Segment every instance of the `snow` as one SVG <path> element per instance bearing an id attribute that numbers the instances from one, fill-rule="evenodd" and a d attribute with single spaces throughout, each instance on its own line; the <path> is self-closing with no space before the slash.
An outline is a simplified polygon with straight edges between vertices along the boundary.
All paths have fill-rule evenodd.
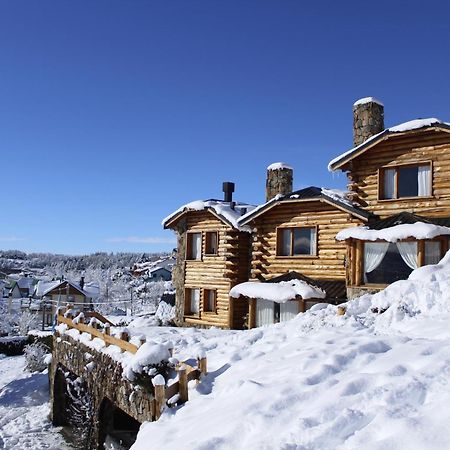
<path id="1" fill-rule="evenodd" d="M 374 97 L 366 97 L 358 100 L 353 104 L 353 106 L 357 106 L 362 105 L 368 103 L 376 103 L 380 105 L 380 106 L 384 106 L 384 104 L 379 100 Z"/>
<path id="2" fill-rule="evenodd" d="M 293 170 L 293 167 L 283 162 L 275 162 L 277 163 L 273 163 L 267 167 L 267 170 L 270 171 L 284 169 L 288 169 Z"/>
<path id="3" fill-rule="evenodd" d="M 389 129 L 390 132 L 403 132 L 422 128 L 438 124 L 443 124 L 443 122 L 436 118 L 429 118 L 425 119 L 420 119 L 412 120 L 390 128 Z"/>
<path id="4" fill-rule="evenodd" d="M 369 143 L 377 139 L 388 131 L 389 133 L 393 133 L 404 132 L 440 124 L 448 125 L 447 123 L 443 122 L 439 119 L 435 118 L 428 118 L 426 119 L 418 119 L 405 122 L 382 131 L 379 133 L 372 136 L 363 142 L 359 145 L 345 152 L 331 160 L 328 165 L 328 169 L 331 173 L 334 170 L 332 166 Z"/>
<path id="5" fill-rule="evenodd" d="M 321 188 L 321 190 L 322 194 L 338 202 L 346 204 L 348 206 L 354 207 L 355 205 L 348 199 L 349 192 L 338 189 Z"/>
<path id="6" fill-rule="evenodd" d="M 163 386 L 165 385 L 165 381 L 164 377 L 160 374 L 159 374 L 152 378 L 152 382 L 153 386 Z"/>
<path id="7" fill-rule="evenodd" d="M 44 373 L 37 373 L 31 374 L 25 371 L 25 358 L 21 356 L 3 358 L 0 354 L 0 448 L 11 450 L 68 450 L 72 448 L 64 441 L 59 428 L 53 427 L 48 419 L 49 409 L 48 375 Z"/>
<path id="8" fill-rule="evenodd" d="M 135 331 L 147 333 L 147 338 L 172 339 L 179 355 L 193 355 L 200 346 L 206 350 L 208 359 L 208 373 L 198 386 L 189 389 L 189 401 L 181 407 L 165 409 L 158 422 L 142 424 L 133 450 L 146 450 L 150 441 L 155 448 L 174 449 L 287 449 L 316 450 L 329 449 L 346 450 L 362 448 L 366 450 L 436 450 L 450 447 L 449 421 L 450 377 L 450 255 L 438 265 L 424 267 L 413 272 L 408 280 L 397 282 L 378 294 L 363 296 L 346 304 L 346 315 L 338 316 L 334 305 L 299 315 L 293 320 L 267 327 L 244 331 L 211 329 L 153 328 Z M 373 313 L 376 308 L 389 308 L 382 314 Z"/>
<path id="9" fill-rule="evenodd" d="M 168 361 L 171 356 L 169 349 L 173 347 L 171 343 L 160 343 L 152 341 L 148 341 L 141 345 L 136 353 L 130 358 L 126 362 L 122 363 L 124 377 L 133 382 L 136 373 L 141 374 L 148 365 L 156 365 L 164 361 Z"/>
<path id="10" fill-rule="evenodd" d="M 244 212 L 246 213 L 252 211 L 256 206 L 243 203 L 235 202 L 234 209 L 231 206 L 229 202 L 227 202 L 216 200 L 205 200 L 207 201 L 198 200 L 184 205 L 162 220 L 162 224 L 163 226 L 179 213 L 185 211 L 201 211 L 211 209 L 217 214 L 225 219 L 233 227 L 241 231 L 251 232 L 250 228 L 246 226 L 240 226 L 237 221 L 242 217 Z"/>
<path id="11" fill-rule="evenodd" d="M 317 298 L 325 298 L 326 294 L 324 291 L 301 280 L 294 280 L 290 281 L 284 281 L 276 283 L 245 282 L 237 285 L 230 290 L 230 296 L 237 299 L 240 295 L 250 298 L 256 298 L 263 299 L 279 303 L 284 303 L 299 296 L 304 299 Z"/>
<path id="12" fill-rule="evenodd" d="M 347 229 L 341 230 L 336 236 L 336 240 L 341 241 L 351 238 L 369 241 L 383 240 L 389 242 L 395 242 L 399 240 L 410 238 L 421 239 L 432 239 L 438 236 L 446 235 L 450 235 L 450 228 L 421 222 L 417 222 L 413 224 L 401 224 L 391 227 L 379 230 L 372 230 L 365 226 L 352 227 Z"/>

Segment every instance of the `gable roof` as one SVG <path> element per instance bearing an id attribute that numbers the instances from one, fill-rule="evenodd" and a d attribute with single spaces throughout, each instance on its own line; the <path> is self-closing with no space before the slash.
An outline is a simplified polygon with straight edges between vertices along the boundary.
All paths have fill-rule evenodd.
<path id="1" fill-rule="evenodd" d="M 40 297 L 44 296 L 55 289 L 66 283 L 86 297 L 91 297 L 95 296 L 95 292 L 93 292 L 95 286 L 87 286 L 86 289 L 82 289 L 79 285 L 68 280 L 44 281 L 40 280 L 36 285 L 35 290 L 35 296 Z M 61 295 L 66 293 L 61 289 Z"/>
<path id="2" fill-rule="evenodd" d="M 328 165 L 328 171 L 335 171 L 341 168 L 345 164 L 351 160 L 362 154 L 380 142 L 388 139 L 392 136 L 411 131 L 424 130 L 433 130 L 450 132 L 450 124 L 442 121 L 436 118 L 429 118 L 425 119 L 418 119 L 406 122 L 393 127 L 388 128 L 377 134 L 371 137 L 359 145 L 347 151 L 330 161 Z"/>
<path id="3" fill-rule="evenodd" d="M 237 222 L 241 225 L 245 225 L 257 217 L 263 214 L 274 207 L 279 204 L 288 202 L 292 203 L 312 201 L 319 201 L 333 206 L 366 221 L 373 215 L 371 213 L 353 204 L 347 197 L 345 192 L 335 189 L 328 189 L 311 186 L 306 188 L 289 193 L 285 195 L 278 195 L 272 199 L 256 208 L 252 211 L 242 216 Z"/>
<path id="4" fill-rule="evenodd" d="M 213 199 L 208 200 L 198 200 L 184 205 L 164 219 L 163 219 L 162 224 L 165 229 L 170 228 L 185 214 L 192 211 L 208 211 L 224 223 L 240 231 L 251 232 L 250 228 L 240 225 L 238 221 L 246 212 L 255 208 L 254 205 L 238 202 L 231 202 L 233 203 Z"/>

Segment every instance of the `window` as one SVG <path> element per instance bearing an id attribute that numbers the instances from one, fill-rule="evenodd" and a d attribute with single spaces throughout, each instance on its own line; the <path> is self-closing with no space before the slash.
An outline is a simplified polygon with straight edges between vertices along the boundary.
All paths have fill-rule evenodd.
<path id="1" fill-rule="evenodd" d="M 206 312 L 211 312 L 216 313 L 217 309 L 217 294 L 216 290 L 209 289 L 205 289 L 204 292 L 204 300 L 203 311 Z"/>
<path id="2" fill-rule="evenodd" d="M 363 263 L 364 283 L 385 284 L 389 284 L 399 280 L 406 279 L 413 270 L 422 265 L 436 264 L 440 261 L 442 254 L 442 246 L 440 240 L 436 240 L 422 241 L 398 241 L 394 243 L 384 242 L 364 242 L 364 258 Z M 423 258 L 419 257 L 423 248 Z"/>
<path id="3" fill-rule="evenodd" d="M 441 242 L 439 241 L 425 241 L 424 244 L 424 263 L 425 265 L 432 264 L 436 264 L 440 261 L 441 257 Z"/>
<path id="4" fill-rule="evenodd" d="M 202 251 L 202 233 L 187 233 L 187 237 L 186 260 L 200 260 Z"/>
<path id="5" fill-rule="evenodd" d="M 200 289 L 196 288 L 188 288 L 185 292 L 185 315 L 198 315 L 200 308 Z"/>
<path id="6" fill-rule="evenodd" d="M 312 255 L 316 255 L 316 228 L 279 228 L 277 231 L 278 234 L 277 239 L 278 243 L 277 250 L 277 256 L 291 256 Z"/>
<path id="7" fill-rule="evenodd" d="M 212 255 L 217 255 L 218 251 L 218 232 L 213 231 L 215 232 L 206 232 L 206 233 L 205 254 Z"/>
<path id="8" fill-rule="evenodd" d="M 431 196 L 431 166 L 428 162 L 427 164 L 411 166 L 409 165 L 390 168 L 385 168 L 380 170 L 380 199 L 392 199 L 414 197 Z"/>

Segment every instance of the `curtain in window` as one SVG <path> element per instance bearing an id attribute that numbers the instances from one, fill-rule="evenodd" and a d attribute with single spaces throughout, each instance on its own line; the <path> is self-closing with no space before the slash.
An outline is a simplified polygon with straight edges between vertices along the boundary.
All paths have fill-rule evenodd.
<path id="1" fill-rule="evenodd" d="M 396 244 L 400 254 L 404 262 L 412 269 L 416 269 L 418 267 L 417 252 L 418 254 L 417 242 L 410 242 L 405 241 L 401 242 L 397 242 Z"/>
<path id="2" fill-rule="evenodd" d="M 310 253 L 311 255 L 315 255 L 317 254 L 316 243 L 317 242 L 316 237 L 316 228 L 311 228 Z"/>
<path id="3" fill-rule="evenodd" d="M 431 179 L 430 180 L 431 174 L 431 170 L 430 165 L 425 165 L 427 166 L 419 166 L 418 169 L 418 196 L 430 196 L 431 194 L 430 188 L 431 182 L 430 183 Z"/>
<path id="4" fill-rule="evenodd" d="M 195 259 L 201 259 L 201 255 L 202 237 L 201 233 L 196 233 L 192 234 L 192 258 Z"/>
<path id="5" fill-rule="evenodd" d="M 376 269 L 382 261 L 387 251 L 389 246 L 389 242 L 365 242 L 364 247 L 364 272 L 369 273 Z"/>
<path id="6" fill-rule="evenodd" d="M 200 290 L 198 289 L 192 289 L 191 292 L 191 296 L 190 313 L 193 314 L 198 314 L 199 312 L 200 298 Z"/>
<path id="7" fill-rule="evenodd" d="M 385 169 L 384 172 L 384 197 L 382 198 L 389 199 L 393 199 L 394 197 L 395 175 L 395 169 Z"/>
<path id="8" fill-rule="evenodd" d="M 440 261 L 441 257 L 441 243 L 438 241 L 425 241 L 425 256 L 424 260 L 425 265 L 432 264 L 436 264 Z"/>
<path id="9" fill-rule="evenodd" d="M 281 303 L 280 306 L 280 322 L 281 322 L 293 319 L 299 312 L 299 302 L 297 301 L 288 301 L 285 303 Z"/>
<path id="10" fill-rule="evenodd" d="M 256 304 L 256 325 L 257 327 L 265 325 L 274 324 L 274 302 L 262 299 L 257 299 Z"/>

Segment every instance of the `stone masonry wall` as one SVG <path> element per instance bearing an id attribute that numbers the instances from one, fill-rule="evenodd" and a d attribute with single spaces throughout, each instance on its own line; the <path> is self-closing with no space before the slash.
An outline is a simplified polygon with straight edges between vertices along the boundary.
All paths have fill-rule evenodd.
<path id="1" fill-rule="evenodd" d="M 58 409 L 55 403 L 55 377 L 58 367 L 68 370 L 85 381 L 92 396 L 94 413 L 92 427 L 92 437 L 89 444 L 91 449 L 97 449 L 99 445 L 99 434 L 101 425 L 100 408 L 103 400 L 107 399 L 134 419 L 141 423 L 152 420 L 152 401 L 153 397 L 150 393 L 143 389 L 136 390 L 130 382 L 122 378 L 122 366 L 107 355 L 93 350 L 81 343 L 66 335 L 60 336 L 56 333 L 53 348 L 53 356 L 49 373 L 50 385 L 51 418 L 54 423 L 58 423 L 57 413 Z M 92 362 L 95 364 L 89 370 L 87 364 Z"/>

